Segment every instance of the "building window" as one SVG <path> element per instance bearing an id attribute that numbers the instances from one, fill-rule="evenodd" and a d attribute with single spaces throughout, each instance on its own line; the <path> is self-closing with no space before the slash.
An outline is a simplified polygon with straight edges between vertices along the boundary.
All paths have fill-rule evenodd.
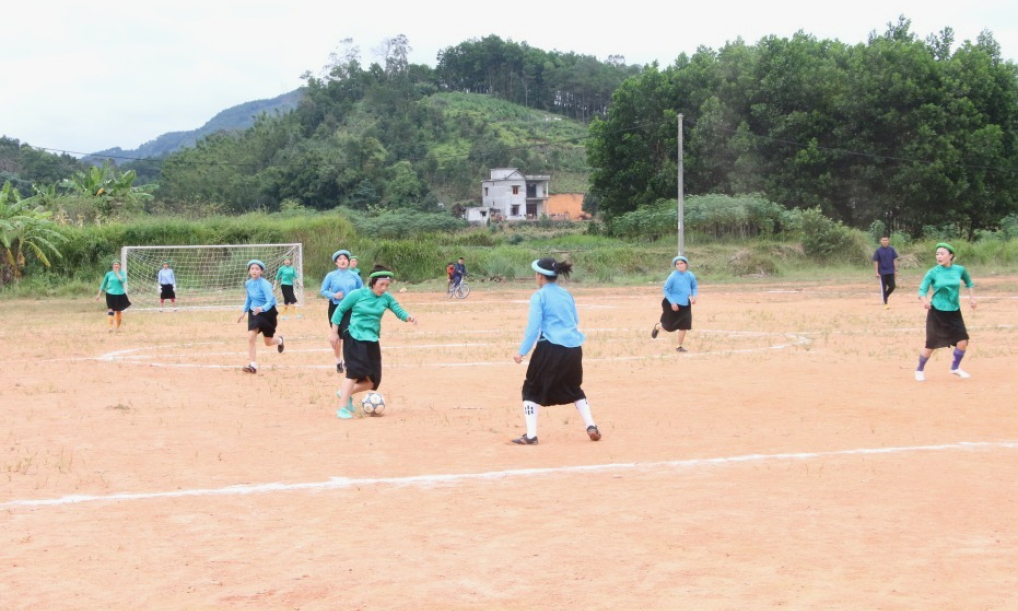
<path id="1" fill-rule="evenodd" d="M 518 195 L 519 193 L 519 186 L 517 185 L 515 185 L 512 187 L 512 191 L 513 195 Z"/>
<path id="2" fill-rule="evenodd" d="M 484 187 L 484 196 L 488 196 L 488 187 Z"/>
<path id="3" fill-rule="evenodd" d="M 519 205 L 512 205 L 511 208 L 511 216 L 519 216 Z"/>

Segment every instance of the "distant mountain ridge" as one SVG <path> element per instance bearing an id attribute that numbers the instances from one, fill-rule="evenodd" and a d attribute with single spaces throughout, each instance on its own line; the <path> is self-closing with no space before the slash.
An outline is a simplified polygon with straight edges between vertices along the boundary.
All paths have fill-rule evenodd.
<path id="1" fill-rule="evenodd" d="M 272 114 L 276 112 L 285 113 L 295 109 L 303 96 L 303 87 L 271 99 L 246 102 L 219 112 L 200 128 L 189 131 L 168 132 L 141 145 L 136 149 L 127 150 L 117 147 L 95 152 L 85 157 L 83 161 L 94 163 L 106 159 L 110 159 L 117 164 L 143 159 L 159 158 L 182 149 L 192 147 L 201 139 L 220 131 L 237 131 L 246 129 L 252 126 L 256 117 L 264 113 Z"/>

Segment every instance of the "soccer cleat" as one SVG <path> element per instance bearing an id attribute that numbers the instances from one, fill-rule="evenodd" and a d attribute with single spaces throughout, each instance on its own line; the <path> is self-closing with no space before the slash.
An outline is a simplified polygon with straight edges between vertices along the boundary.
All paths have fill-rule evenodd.
<path id="1" fill-rule="evenodd" d="M 538 440 L 537 436 L 530 438 L 525 433 L 518 438 L 515 438 L 511 440 L 512 443 L 520 445 L 534 445 L 538 444 Z"/>
<path id="2" fill-rule="evenodd" d="M 890 308 L 891 307 L 887 304 L 885 304 L 884 307 L 885 310 L 889 310 Z"/>
<path id="3" fill-rule="evenodd" d="M 659 323 L 656 323 L 653 328 L 651 334 L 651 338 L 653 339 L 657 338 L 657 337 L 659 333 Z"/>
<path id="4" fill-rule="evenodd" d="M 680 346 L 676 349 L 677 352 L 684 353 L 689 352 L 684 347 Z"/>
<path id="5" fill-rule="evenodd" d="M 277 346 L 277 349 L 278 353 L 283 353 L 285 348 L 284 339 L 285 338 L 281 335 L 279 336 L 280 342 Z"/>
<path id="6" fill-rule="evenodd" d="M 587 427 L 586 431 L 589 437 L 593 441 L 598 441 L 601 439 L 601 435 L 596 425 L 591 426 Z"/>
<path id="7" fill-rule="evenodd" d="M 957 376 L 961 379 L 967 379 L 971 377 L 970 374 L 959 368 L 950 370 L 950 374 Z"/>
<path id="8" fill-rule="evenodd" d="M 919 370 L 915 370 L 915 380 L 919 382 L 924 382 L 925 380 L 925 376 L 924 371 Z"/>
<path id="9" fill-rule="evenodd" d="M 249 365 L 242 368 L 242 371 L 247 372 L 245 373 L 255 374 L 257 373 L 257 369 Z"/>
<path id="10" fill-rule="evenodd" d="M 353 412 L 346 407 L 343 407 L 337 410 L 337 417 L 340 419 L 350 419 L 354 418 Z"/>

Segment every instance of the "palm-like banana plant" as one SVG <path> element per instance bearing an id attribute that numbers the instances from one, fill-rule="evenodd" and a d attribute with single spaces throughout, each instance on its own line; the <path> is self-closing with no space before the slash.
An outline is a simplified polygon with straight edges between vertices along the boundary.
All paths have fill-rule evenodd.
<path id="1" fill-rule="evenodd" d="M 19 193 L 7 181 L 0 190 L 0 246 L 3 250 L 0 254 L 0 284 L 5 284 L 21 278 L 26 262 L 26 253 L 32 254 L 46 267 L 51 266 L 47 252 L 56 257 L 62 256 L 54 243 L 66 241 L 67 238 L 55 229 L 55 224 L 50 218 L 53 213 L 40 206 L 34 206 L 33 198 L 21 199 Z"/>
<path id="2" fill-rule="evenodd" d="M 137 173 L 133 170 L 118 174 L 114 166 L 105 161 L 101 167 L 95 166 L 86 171 L 76 172 L 73 178 L 64 180 L 62 185 L 72 193 L 91 199 L 99 220 L 109 219 L 122 209 L 138 204 L 143 200 L 152 198 L 151 194 L 146 193 L 140 189 L 132 186 Z"/>

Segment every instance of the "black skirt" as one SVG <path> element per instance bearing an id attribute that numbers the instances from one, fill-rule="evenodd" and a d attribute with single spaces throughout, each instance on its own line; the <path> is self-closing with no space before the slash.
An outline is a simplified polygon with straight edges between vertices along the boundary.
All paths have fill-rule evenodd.
<path id="1" fill-rule="evenodd" d="M 250 312 L 248 314 L 248 331 L 257 331 L 263 334 L 264 337 L 269 338 L 274 337 L 277 325 L 278 312 L 274 306 L 268 310 L 257 314 Z"/>
<path id="2" fill-rule="evenodd" d="M 295 295 L 293 285 L 287 285 L 283 284 L 285 285 L 281 285 L 281 291 L 283 295 L 284 305 L 297 304 L 297 299 Z"/>
<path id="3" fill-rule="evenodd" d="M 337 303 L 334 303 L 330 298 L 327 313 L 327 319 L 331 330 L 332 323 L 332 317 L 338 305 Z M 340 340 L 344 339 L 341 330 L 340 335 Z"/>
<path id="4" fill-rule="evenodd" d="M 168 299 L 175 300 L 175 292 L 173 284 L 161 284 L 160 299 Z"/>
<path id="5" fill-rule="evenodd" d="M 112 311 L 119 312 L 124 311 L 132 305 L 128 298 L 127 294 L 113 295 L 106 292 L 106 300 L 107 308 Z"/>
<path id="6" fill-rule="evenodd" d="M 660 319 L 661 328 L 669 333 L 678 330 L 690 330 L 692 323 L 692 313 L 691 304 L 686 306 L 679 305 L 678 311 L 673 311 L 670 303 L 665 297 L 662 301 L 662 313 Z"/>
<path id="7" fill-rule="evenodd" d="M 538 342 L 530 359 L 526 376 L 522 389 L 522 399 L 544 406 L 570 404 L 587 397 L 581 387 L 583 375 L 582 356 L 582 347 L 569 348 L 543 340 Z"/>
<path id="8" fill-rule="evenodd" d="M 367 380 L 371 381 L 373 390 L 378 390 L 382 377 L 382 362 L 379 342 L 363 341 L 354 338 L 347 332 L 343 338 L 343 354 L 345 365 L 346 378 L 353 379 L 358 381 Z"/>
<path id="9" fill-rule="evenodd" d="M 927 312 L 925 349 L 934 349 L 952 346 L 956 346 L 958 342 L 968 340 L 969 338 L 960 309 L 953 311 L 941 311 L 931 307 Z"/>

